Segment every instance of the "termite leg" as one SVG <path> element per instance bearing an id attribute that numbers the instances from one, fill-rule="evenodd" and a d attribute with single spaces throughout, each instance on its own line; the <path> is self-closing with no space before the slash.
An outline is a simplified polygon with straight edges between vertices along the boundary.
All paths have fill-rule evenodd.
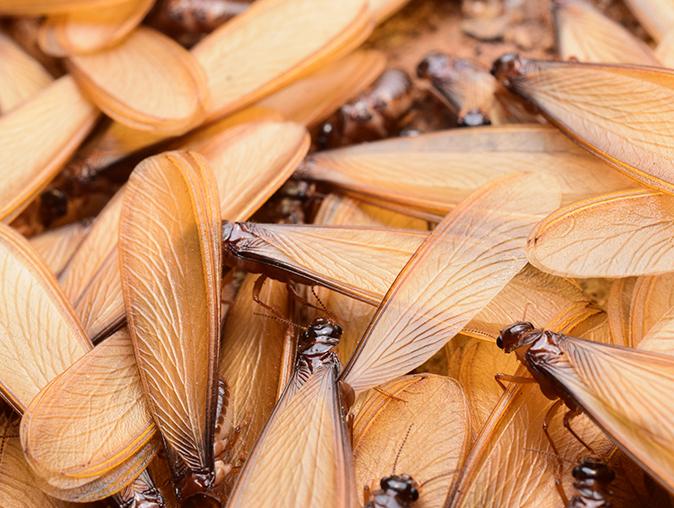
<path id="1" fill-rule="evenodd" d="M 563 465 L 562 457 L 549 432 L 549 424 L 552 418 L 558 409 L 564 402 L 560 399 L 554 402 L 545 415 L 543 423 L 543 431 L 549 443 L 558 462 L 558 470 L 555 476 L 555 485 L 559 494 L 562 499 L 564 507 L 568 505 L 568 499 L 564 490 L 562 481 Z"/>
<path id="2" fill-rule="evenodd" d="M 564 426 L 571 434 L 577 440 L 594 456 L 598 456 L 597 455 L 594 450 L 573 430 L 570 424 L 571 420 L 577 416 L 582 412 L 578 408 L 567 411 L 564 416 L 563 421 Z"/>
<path id="3" fill-rule="evenodd" d="M 522 384 L 533 383 L 538 382 L 532 378 L 523 376 L 515 376 L 503 373 L 498 373 L 494 375 L 496 381 L 504 391 L 508 390 L 503 381 Z"/>
<path id="4" fill-rule="evenodd" d="M 363 488 L 363 492 L 364 504 L 365 507 L 367 505 L 371 498 L 371 490 L 369 486 L 370 485 L 365 484 Z"/>
<path id="5" fill-rule="evenodd" d="M 401 402 L 407 402 L 407 400 L 403 399 L 392 394 L 379 387 L 375 387 L 374 390 L 388 398 Z"/>

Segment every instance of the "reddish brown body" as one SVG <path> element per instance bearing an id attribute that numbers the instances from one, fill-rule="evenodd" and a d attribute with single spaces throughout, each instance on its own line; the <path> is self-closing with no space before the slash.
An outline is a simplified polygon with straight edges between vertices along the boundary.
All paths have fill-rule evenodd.
<path id="1" fill-rule="evenodd" d="M 163 508 L 166 504 L 161 494 L 154 484 L 152 479 L 147 471 L 144 471 L 135 481 L 114 497 L 121 508 Z"/>
<path id="2" fill-rule="evenodd" d="M 574 479 L 574 486 L 577 492 L 569 501 L 568 508 L 611 508 L 613 504 L 608 500 L 611 494 L 609 486 L 615 477 L 614 473 L 605 463 L 600 460 L 592 458 L 584 458 L 572 471 Z"/>

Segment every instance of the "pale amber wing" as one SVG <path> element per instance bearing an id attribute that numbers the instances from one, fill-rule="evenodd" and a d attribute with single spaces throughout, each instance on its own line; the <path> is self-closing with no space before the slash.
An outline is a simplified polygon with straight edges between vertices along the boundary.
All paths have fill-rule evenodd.
<path id="1" fill-rule="evenodd" d="M 38 33 L 38 41 L 42 50 L 51 55 L 59 57 L 70 55 L 91 53 L 117 44 L 133 30 L 142 20 L 154 3 L 154 0 L 127 0 L 123 3 L 107 8 L 82 9 L 59 15 L 50 16 L 42 25 Z"/>
<path id="2" fill-rule="evenodd" d="M 3 176 L 0 186 L 0 218 L 5 222 L 9 222 L 18 215 L 58 172 L 92 128 L 97 117 L 97 111 L 83 96 L 70 76 L 64 76 L 51 84 L 9 113 L 0 117 L 0 151 L 3 155 L 0 164 L 0 172 Z"/>
<path id="3" fill-rule="evenodd" d="M 310 140 L 305 127 L 289 122 L 253 122 L 226 130 L 218 136 L 208 136 L 208 131 L 188 136 L 180 145 L 181 149 L 197 151 L 207 159 L 215 174 L 220 201 L 221 218 L 231 220 L 243 220 L 251 216 L 290 176 L 309 148 Z"/>
<path id="4" fill-rule="evenodd" d="M 525 239 L 538 221 L 559 206 L 559 192 L 553 179 L 534 175 L 515 174 L 489 184 L 477 191 L 445 218 L 419 248 L 394 281 L 341 377 L 358 392 L 378 385 L 413 369 L 429 358 L 462 329 L 526 264 L 524 252 Z"/>
<path id="5" fill-rule="evenodd" d="M 575 203 L 552 214 L 539 224 L 531 236 L 527 250 L 529 261 L 539 269 L 552 274 L 568 277 L 620 277 L 655 274 L 674 271 L 674 247 L 670 240 L 674 234 L 674 197 L 646 190 L 635 190 L 614 193 Z"/>
<path id="6" fill-rule="evenodd" d="M 223 331 L 218 374 L 227 387 L 227 404 L 223 411 L 223 421 L 218 423 L 221 429 L 218 437 L 232 443 L 221 457 L 215 456 L 226 464 L 234 464 L 247 458 L 273 410 L 279 393 L 284 389 L 281 383 L 282 373 L 292 371 L 294 359 L 294 346 L 286 342 L 288 325 L 271 318 L 253 301 L 253 286 L 257 277 L 249 274 L 241 286 L 235 301 L 228 313 Z M 283 315 L 288 315 L 289 305 L 289 296 L 284 284 L 274 281 L 266 281 L 260 293 L 260 299 Z M 231 488 L 236 474 L 226 476 L 225 492 Z"/>
<path id="7" fill-rule="evenodd" d="M 536 365 L 562 385 L 578 402 L 584 410 L 613 440 L 622 450 L 668 489 L 674 492 L 674 409 L 671 395 L 674 388 L 674 356 L 605 345 L 564 336 L 558 342 L 563 355 L 559 360 Z"/>
<path id="8" fill-rule="evenodd" d="M 426 508 L 442 506 L 455 480 L 458 476 L 471 442 L 470 423 L 466 398 L 460 385 L 452 378 L 430 374 L 418 374 L 401 377 L 382 386 L 382 391 L 370 391 L 358 406 L 353 425 L 353 450 L 357 490 L 366 485 L 372 490 L 379 489 L 379 480 L 392 474 L 409 474 L 419 485 L 419 498 L 414 507 Z"/>
<path id="9" fill-rule="evenodd" d="M 366 0 L 345 0 L 338 2 L 327 0 L 261 0 L 254 3 L 243 13 L 224 25 L 204 39 L 191 50 L 205 71 L 212 100 L 207 114 L 210 119 L 217 118 L 251 103 L 301 77 L 329 61 L 344 55 L 356 47 L 369 35 L 373 24 L 370 18 Z"/>
<path id="10" fill-rule="evenodd" d="M 59 278 L 64 291 L 72 303 L 89 337 L 95 340 L 118 326 L 124 319 L 125 314 L 118 266 L 117 243 L 120 216 L 124 190 L 120 189 L 100 213 L 92 225 L 89 233 L 76 252 Z"/>
<path id="11" fill-rule="evenodd" d="M 324 182 L 337 190 L 417 208 L 439 212 L 443 215 L 481 185 L 510 173 L 524 170 L 551 174 L 558 180 L 565 203 L 586 197 L 634 186 L 633 182 L 612 170 L 609 166 L 594 157 L 589 156 L 555 129 L 533 125 L 512 126 L 457 129 L 413 137 L 399 138 L 317 153 L 310 156 L 299 171 L 301 177 Z"/>
<path id="12" fill-rule="evenodd" d="M 630 32 L 620 24 L 609 18 L 588 2 L 584 0 L 556 0 L 554 10 L 558 52 L 563 61 L 574 58 L 582 62 L 595 63 L 627 63 L 645 65 L 660 66 L 660 62 L 648 45 Z"/>
<path id="13" fill-rule="evenodd" d="M 39 15 L 66 12 L 75 11 L 84 8 L 98 7 L 103 8 L 123 3 L 126 0 L 0 0 L 0 14 L 17 15 Z"/>
<path id="14" fill-rule="evenodd" d="M 3 396 L 17 411 L 22 412 L 34 397 L 43 387 L 85 353 L 91 346 L 71 307 L 60 290 L 54 276 L 24 238 L 7 226 L 0 226 L 0 279 L 4 282 L 0 287 L 0 362 L 3 366 L 0 376 L 0 390 Z"/>
<path id="15" fill-rule="evenodd" d="M 75 254 L 78 248 L 84 240 L 89 231 L 90 227 L 88 223 L 82 222 L 77 222 L 46 231 L 34 237 L 30 238 L 29 242 L 36 252 L 40 255 L 52 272 L 58 276 L 64 269 L 70 260 Z"/>
<path id="16" fill-rule="evenodd" d="M 426 230 L 431 229 L 427 221 L 394 211 L 337 194 L 329 194 L 323 200 L 314 220 L 315 224 L 346 226 L 350 225 L 388 227 L 398 229 L 411 229 Z"/>
<path id="17" fill-rule="evenodd" d="M 279 401 L 241 473 L 228 502 L 228 507 L 263 507 L 278 508 L 302 506 L 349 507 L 356 506 L 351 450 L 344 421 L 341 414 L 336 368 L 326 367 L 315 372 L 296 393 L 290 397 L 287 390 Z"/>
<path id="18" fill-rule="evenodd" d="M 18 418 L 5 409 L 0 414 L 0 493 L 4 505 L 10 507 L 33 508 L 65 508 L 67 504 L 48 496 L 36 487 L 34 475 L 25 461 L 18 436 Z"/>
<path id="19" fill-rule="evenodd" d="M 116 46 L 85 55 L 73 55 L 68 59 L 69 69 L 78 84 L 92 101 L 108 115 L 119 122 L 134 129 L 150 131 L 154 134 L 181 134 L 203 121 L 208 99 L 208 93 L 204 74 L 198 63 L 190 53 L 165 35 L 148 28 L 137 28 L 125 40 Z"/>
<path id="20" fill-rule="evenodd" d="M 627 0 L 625 2 L 635 16 L 653 38 L 657 41 L 661 39 L 674 25 L 674 2 L 671 0 Z"/>
<path id="21" fill-rule="evenodd" d="M 630 310 L 631 321 L 630 326 L 632 341 L 632 346 L 636 347 L 641 341 L 670 309 L 674 307 L 674 272 L 656 276 L 639 277 L 634 287 Z"/>
<path id="22" fill-rule="evenodd" d="M 276 224 L 239 223 L 231 225 L 231 234 L 224 241 L 228 256 L 233 260 L 242 260 L 245 268 L 249 262 L 260 270 L 265 269 L 280 279 L 296 279 L 301 282 L 318 284 L 373 305 L 378 305 L 394 279 L 415 251 L 428 236 L 429 232 L 363 226 L 359 227 Z"/>
<path id="23" fill-rule="evenodd" d="M 381 23 L 405 5 L 410 0 L 369 0 L 369 7 L 376 22 Z"/>
<path id="24" fill-rule="evenodd" d="M 658 45 L 655 49 L 655 54 L 656 56 L 663 66 L 670 68 L 674 68 L 674 26 L 664 36 L 660 41 Z"/>
<path id="25" fill-rule="evenodd" d="M 339 60 L 328 64 L 312 74 L 289 85 L 259 102 L 260 106 L 277 111 L 282 114 L 283 118 L 309 126 L 315 125 L 326 118 L 341 106 L 369 87 L 384 69 L 386 62 L 385 56 L 380 52 L 372 50 L 358 51 Z"/>
<path id="26" fill-rule="evenodd" d="M 599 157 L 612 164 L 618 170 L 641 184 L 674 194 L 674 133 L 670 128 L 674 112 L 674 71 L 662 68 L 529 60 L 520 58 L 511 63 L 516 69 L 504 73 L 503 80 L 509 89 L 533 104 L 553 123 L 573 139 Z"/>
<path id="27" fill-rule="evenodd" d="M 648 332 L 638 344 L 639 350 L 652 351 L 674 355 L 674 305 L 661 315 L 659 320 L 650 328 Z"/>
<path id="28" fill-rule="evenodd" d="M 632 318 L 631 313 L 632 311 L 631 304 L 638 278 L 634 277 L 616 279 L 611 285 L 608 296 L 606 307 L 610 332 L 613 344 L 618 344 L 630 346 L 636 345 L 632 340 L 632 332 L 631 328 Z"/>
<path id="29" fill-rule="evenodd" d="M 123 328 L 77 361 L 36 396 L 26 411 L 21 423 L 21 438 L 26 457 L 34 470 L 52 476 L 90 481 L 116 468 L 131 457 L 149 442 L 156 430 L 146 404 L 130 337 L 127 330 Z"/>
<path id="30" fill-rule="evenodd" d="M 39 62 L 28 54 L 8 36 L 0 30 L 0 114 L 5 114 L 29 99 L 52 82 L 52 78 Z"/>
<path id="31" fill-rule="evenodd" d="M 212 171 L 203 157 L 191 152 L 167 152 L 146 159 L 135 168 L 126 187 L 120 220 L 118 249 L 123 293 L 129 326 L 141 377 L 152 415 L 170 454 L 173 469 L 180 461 L 191 471 L 207 471 L 213 467 L 213 438 L 216 397 L 215 374 L 220 322 L 220 275 L 221 269 L 219 232 L 220 218 L 216 183 Z"/>

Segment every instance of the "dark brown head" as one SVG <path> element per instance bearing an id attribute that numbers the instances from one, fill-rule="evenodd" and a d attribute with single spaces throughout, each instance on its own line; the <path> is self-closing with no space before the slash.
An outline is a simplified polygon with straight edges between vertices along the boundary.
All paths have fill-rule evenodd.
<path id="1" fill-rule="evenodd" d="M 528 343 L 529 334 L 536 329 L 533 324 L 529 322 L 519 321 L 502 329 L 496 341 L 497 346 L 502 349 L 507 353 L 509 353 Z"/>
<path id="2" fill-rule="evenodd" d="M 507 86 L 510 81 L 514 78 L 516 78 L 522 74 L 523 59 L 516 53 L 507 53 L 499 58 L 494 62 L 490 73 L 499 81 Z"/>
<path id="3" fill-rule="evenodd" d="M 393 475 L 382 478 L 380 482 L 380 487 L 384 492 L 394 494 L 398 500 L 406 504 L 416 501 L 419 497 L 418 486 L 417 482 L 408 474 L 403 474 L 399 475 Z"/>
<path id="4" fill-rule="evenodd" d="M 613 481 L 615 477 L 615 473 L 609 467 L 606 463 L 599 459 L 593 458 L 583 458 L 579 464 L 572 471 L 572 475 L 577 481 L 584 482 L 593 481 L 605 485 L 607 485 Z"/>
<path id="5" fill-rule="evenodd" d="M 337 323 L 325 318 L 316 318 L 302 335 L 300 339 L 299 348 L 303 356 L 317 356 L 322 355 L 331 350 L 338 344 L 342 334 L 342 329 Z"/>

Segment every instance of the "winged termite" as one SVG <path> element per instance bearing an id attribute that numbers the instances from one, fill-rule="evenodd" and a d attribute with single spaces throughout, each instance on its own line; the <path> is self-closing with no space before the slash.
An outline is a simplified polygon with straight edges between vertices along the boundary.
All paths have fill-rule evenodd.
<path id="1" fill-rule="evenodd" d="M 209 501 L 205 494 L 214 484 L 213 438 L 216 413 L 216 370 L 219 336 L 220 244 L 217 236 L 220 215 L 216 181 L 205 159 L 193 152 L 167 152 L 147 159 L 137 166 L 127 184 L 120 221 L 119 238 L 119 254 L 122 286 L 130 331 L 142 382 L 153 418 L 162 435 L 179 498 Z"/>
<path id="2" fill-rule="evenodd" d="M 468 451 L 470 440 L 470 423 L 466 399 L 459 384 L 451 378 L 429 374 L 421 374 L 401 377 L 382 386 L 379 391 L 369 391 L 363 400 L 354 406 L 355 416 L 353 427 L 353 451 L 357 487 L 365 485 L 372 492 L 373 504 L 368 506 L 399 506 L 394 504 L 377 504 L 376 498 L 386 495 L 386 490 L 395 490 L 394 480 L 390 477 L 408 475 L 416 481 L 418 501 L 412 506 L 441 506 L 445 499 Z M 381 480 L 382 493 L 376 493 L 376 484 Z"/>
<path id="3" fill-rule="evenodd" d="M 373 490 L 365 489 L 365 508 L 411 508 L 419 498 L 419 487 L 416 481 L 408 474 L 392 475 L 383 477 L 380 481 L 380 488 Z"/>
<path id="4" fill-rule="evenodd" d="M 153 26 L 170 35 L 188 48 L 192 46 L 205 36 L 233 17 L 242 13 L 249 7 L 253 0 L 160 0 L 153 11 L 150 21 Z"/>
<path id="5" fill-rule="evenodd" d="M 38 34 L 38 39 L 40 46 L 46 53 L 60 57 L 70 55 L 91 53 L 114 45 L 124 39 L 142 20 L 153 4 L 153 0 L 127 0 L 126 2 L 106 8 L 96 7 L 92 9 L 83 9 L 49 17 L 42 25 Z"/>
<path id="6" fill-rule="evenodd" d="M 48 72 L 38 62 L 25 52 L 4 32 L 0 32 L 0 114 L 5 114 L 28 100 L 51 83 L 52 79 Z"/>
<path id="7" fill-rule="evenodd" d="M 106 7 L 117 5 L 124 2 L 126 0 L 18 0 L 3 0 L 0 3 L 0 14 L 7 15 L 41 15 L 74 11 L 81 8 Z"/>
<path id="8" fill-rule="evenodd" d="M 65 508 L 67 504 L 48 496 L 35 486 L 34 476 L 23 458 L 23 454 L 18 437 L 18 419 L 5 409 L 0 414 L 0 493 L 6 506 L 18 506 L 28 508 Z"/>
<path id="9" fill-rule="evenodd" d="M 0 117 L 0 148 L 4 154 L 0 168 L 3 175 L 3 184 L 0 193 L 0 219 L 6 222 L 15 218 L 46 185 L 53 178 L 91 129 L 97 116 L 97 111 L 82 95 L 71 78 L 66 76 L 55 81 L 29 100 L 9 113 Z"/>
<path id="10" fill-rule="evenodd" d="M 331 321 L 319 318 L 301 335 L 293 378 L 283 393 L 243 469 L 228 503 L 229 507 L 248 506 L 290 507 L 295 506 L 356 506 L 351 454 L 344 417 L 343 394 L 337 381 L 339 362 L 332 350 L 341 337 L 341 328 Z"/>
<path id="11" fill-rule="evenodd" d="M 429 358 L 462 329 L 502 288 L 527 263 L 521 250 L 524 238 L 542 216 L 558 206 L 559 195 L 553 181 L 536 175 L 515 174 L 489 184 L 477 191 L 444 219 L 418 249 L 402 270 L 385 296 L 358 347 L 340 377 L 357 392 L 376 386 L 419 365 Z"/>
<path id="12" fill-rule="evenodd" d="M 564 426 L 571 430 L 570 419 L 584 412 L 605 431 L 622 450 L 668 489 L 674 490 L 673 468 L 674 458 L 670 452 L 673 443 L 671 413 L 661 409 L 667 405 L 666 396 L 674 383 L 674 358 L 668 355 L 636 350 L 592 342 L 536 328 L 530 322 L 518 322 L 503 329 L 497 340 L 497 345 L 507 353 L 515 351 L 519 360 L 528 370 L 547 398 L 557 401 L 548 412 L 554 411 L 562 402 L 570 409 L 564 416 Z"/>
<path id="13" fill-rule="evenodd" d="M 598 508 L 611 508 L 610 498 L 612 493 L 609 486 L 615 478 L 615 473 L 610 469 L 608 465 L 599 459 L 590 457 L 582 458 L 577 466 L 573 468 L 572 473 L 574 480 L 574 486 L 576 493 L 569 501 L 567 508 L 581 508 L 589 506 L 595 506 Z"/>
<path id="14" fill-rule="evenodd" d="M 539 224 L 530 238 L 527 252 L 530 262 L 541 270 L 558 275 L 576 277 L 620 277 L 657 274 L 674 270 L 672 251 L 668 240 L 674 232 L 674 197 L 646 190 L 629 190 L 605 195 L 575 203 L 552 214 Z"/>
<path id="15" fill-rule="evenodd" d="M 453 57 L 443 52 L 434 52 L 425 56 L 423 60 L 417 65 L 417 76 L 430 82 L 434 90 L 457 114 L 459 126 L 472 127 L 502 123 L 504 112 L 496 100 L 494 93 L 498 84 L 492 75 L 476 61 Z"/>
<path id="16" fill-rule="evenodd" d="M 308 3 L 302 0 L 281 1 L 277 0 L 257 0 L 243 13 L 211 34 L 194 47 L 191 51 L 206 73 L 212 101 L 207 114 L 210 119 L 215 119 L 251 103 L 299 78 L 331 60 L 337 59 L 356 47 L 368 36 L 372 26 L 366 0 L 349 0 L 337 3 L 327 0 L 319 0 Z M 285 41 L 280 52 L 279 41 Z M 279 26 L 279 20 L 285 21 Z"/>
<path id="17" fill-rule="evenodd" d="M 668 107 L 674 95 L 674 72 L 663 68 L 530 60 L 508 53 L 495 62 L 492 73 L 513 92 L 538 108 L 542 114 L 575 141 L 625 174 L 644 185 L 670 193 L 674 192 L 674 177 L 671 170 L 671 149 L 674 145 L 674 139 L 668 129 L 670 111 Z"/>
<path id="18" fill-rule="evenodd" d="M 356 142 L 370 141 L 391 136 L 399 130 L 399 124 L 404 114 L 409 111 L 413 100 L 413 89 L 412 82 L 409 76 L 404 70 L 395 68 L 386 70 L 373 84 L 370 88 L 351 101 L 341 107 L 333 116 L 320 126 L 317 143 L 322 148 L 342 146 Z"/>
<path id="19" fill-rule="evenodd" d="M 297 122 L 309 126 L 314 125 L 323 120 L 346 102 L 350 100 L 371 85 L 384 69 L 386 61 L 385 57 L 382 53 L 372 50 L 361 50 L 353 53 L 339 60 L 329 63 L 312 74 L 291 84 L 260 101 L 258 105 L 280 112 L 285 119 Z"/>
<path id="20" fill-rule="evenodd" d="M 70 72 L 91 100 L 107 114 L 119 122 L 135 129 L 151 131 L 155 134 L 180 134 L 202 122 L 208 99 L 208 91 L 204 75 L 197 60 L 171 39 L 149 28 L 137 28 L 123 42 L 116 46 L 85 55 L 72 55 L 68 60 Z M 115 79 L 119 76 L 127 76 L 127 80 Z"/>
<path id="21" fill-rule="evenodd" d="M 227 403 L 217 425 L 216 437 L 222 437 L 215 453 L 216 459 L 231 466 L 234 473 L 227 476 L 224 481 L 224 492 L 222 497 L 226 497 L 233 484 L 239 469 L 243 465 L 272 411 L 279 393 L 283 390 L 289 379 L 283 379 L 285 373 L 291 370 L 294 359 L 294 347 L 291 338 L 294 334 L 288 334 L 288 325 L 264 315 L 256 315 L 252 293 L 256 277 L 251 274 L 244 280 L 234 304 L 228 313 L 223 331 L 218 376 L 226 383 L 228 392 Z M 282 315 L 287 314 L 289 307 L 289 296 L 284 285 L 273 280 L 263 286 L 259 298 Z"/>
<path id="22" fill-rule="evenodd" d="M 90 225 L 85 222 L 79 222 L 56 228 L 43 233 L 30 239 L 31 246 L 39 253 L 47 265 L 57 277 L 67 265 L 69 261 L 75 254 L 78 248 L 84 240 L 90 229 Z"/>
<path id="23" fill-rule="evenodd" d="M 632 341 L 630 345 L 636 347 L 641 341 L 672 307 L 674 309 L 674 274 L 670 273 L 656 276 L 639 277 L 635 283 L 629 311 L 630 317 L 629 329 Z"/>
<path id="24" fill-rule="evenodd" d="M 480 186 L 491 180 L 525 167 L 532 170 L 554 175 L 560 185 L 564 202 L 574 201 L 580 198 L 630 187 L 633 183 L 597 159 L 586 154 L 557 131 L 548 127 L 529 125 L 452 130 L 408 138 L 399 138 L 312 154 L 298 170 L 298 177 L 323 182 L 338 191 L 399 204 L 408 209 L 430 211 L 441 216 Z"/>
<path id="25" fill-rule="evenodd" d="M 616 279 L 611 285 L 606 306 L 607 310 L 610 333 L 614 343 L 628 345 L 633 347 L 636 344 L 632 341 L 631 318 L 631 305 L 636 283 L 638 279 L 633 277 Z"/>
<path id="26" fill-rule="evenodd" d="M 563 60 L 574 58 L 583 62 L 604 63 L 628 63 L 644 65 L 660 66 L 660 62 L 649 46 L 626 29 L 620 24 L 610 19 L 589 3 L 583 0 L 555 0 L 553 9 L 555 22 L 558 53 Z"/>
<path id="27" fill-rule="evenodd" d="M 409 0 L 369 0 L 369 7 L 376 22 L 381 23 L 403 7 Z"/>
<path id="28" fill-rule="evenodd" d="M 656 41 L 660 40 L 667 32 L 670 28 L 674 27 L 674 3 L 670 0 L 626 0 L 626 3 L 635 16 L 648 32 Z"/>

